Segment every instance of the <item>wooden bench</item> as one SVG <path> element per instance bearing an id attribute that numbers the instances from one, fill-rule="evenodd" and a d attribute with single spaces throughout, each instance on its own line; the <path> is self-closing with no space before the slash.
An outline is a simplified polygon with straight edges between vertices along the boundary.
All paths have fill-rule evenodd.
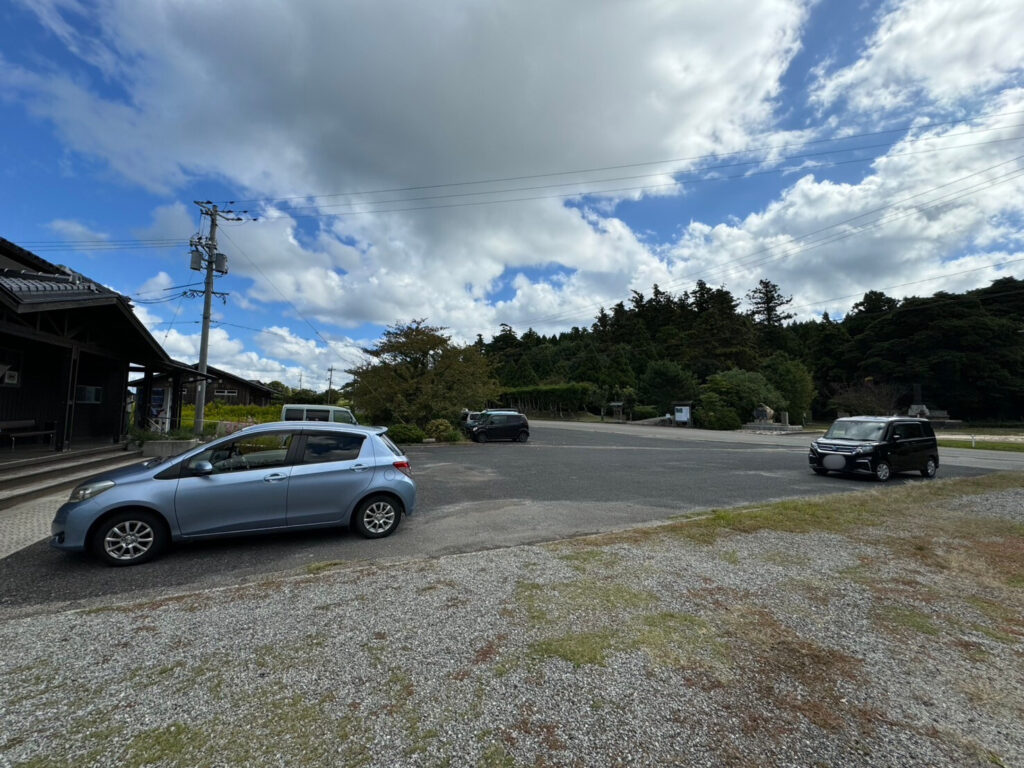
<path id="1" fill-rule="evenodd" d="M 28 437 L 37 437 L 46 436 L 48 442 L 52 442 L 55 434 L 55 428 L 37 428 L 37 422 L 33 419 L 0 421 L 0 437 L 10 440 L 12 452 L 15 447 L 17 439 Z"/>

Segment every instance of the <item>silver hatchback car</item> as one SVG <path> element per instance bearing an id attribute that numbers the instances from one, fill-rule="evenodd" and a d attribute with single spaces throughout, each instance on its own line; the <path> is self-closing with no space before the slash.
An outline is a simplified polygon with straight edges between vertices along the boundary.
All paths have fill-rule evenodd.
<path id="1" fill-rule="evenodd" d="M 158 459 L 96 475 L 77 486 L 53 519 L 50 543 L 55 548 L 74 551 L 90 550 L 110 565 L 135 565 L 156 557 L 172 541 L 257 533 L 266 533 L 348 525 L 367 538 L 380 538 L 395 532 L 403 515 L 414 512 L 416 489 L 407 458 L 385 434 L 386 428 L 331 423 L 290 421 L 256 425 L 170 458 Z"/>

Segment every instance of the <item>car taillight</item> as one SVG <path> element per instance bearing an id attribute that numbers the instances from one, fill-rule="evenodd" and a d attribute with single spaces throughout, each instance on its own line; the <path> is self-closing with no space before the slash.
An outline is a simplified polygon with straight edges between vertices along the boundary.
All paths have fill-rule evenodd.
<path id="1" fill-rule="evenodd" d="M 397 461 L 393 463 L 394 467 L 407 476 L 411 477 L 412 473 L 411 471 L 411 467 L 408 461 Z"/>

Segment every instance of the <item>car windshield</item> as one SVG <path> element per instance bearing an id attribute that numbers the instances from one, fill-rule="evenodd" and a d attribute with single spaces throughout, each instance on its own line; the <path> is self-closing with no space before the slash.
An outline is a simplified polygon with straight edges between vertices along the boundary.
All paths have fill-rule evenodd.
<path id="1" fill-rule="evenodd" d="M 835 421 L 823 437 L 834 439 L 869 440 L 879 440 L 885 429 L 885 423 L 873 421 Z"/>

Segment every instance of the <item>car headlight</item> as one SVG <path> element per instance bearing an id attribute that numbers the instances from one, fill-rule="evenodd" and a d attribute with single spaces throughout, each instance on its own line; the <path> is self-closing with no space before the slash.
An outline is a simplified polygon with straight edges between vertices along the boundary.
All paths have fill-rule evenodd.
<path id="1" fill-rule="evenodd" d="M 865 454 L 873 452 L 873 446 L 858 446 L 854 451 L 855 454 Z"/>
<path id="2" fill-rule="evenodd" d="M 109 489 L 115 486 L 115 482 L 111 480 L 104 480 L 85 483 L 76 487 L 71 493 L 69 501 L 74 502 L 80 502 L 92 498 Z"/>

